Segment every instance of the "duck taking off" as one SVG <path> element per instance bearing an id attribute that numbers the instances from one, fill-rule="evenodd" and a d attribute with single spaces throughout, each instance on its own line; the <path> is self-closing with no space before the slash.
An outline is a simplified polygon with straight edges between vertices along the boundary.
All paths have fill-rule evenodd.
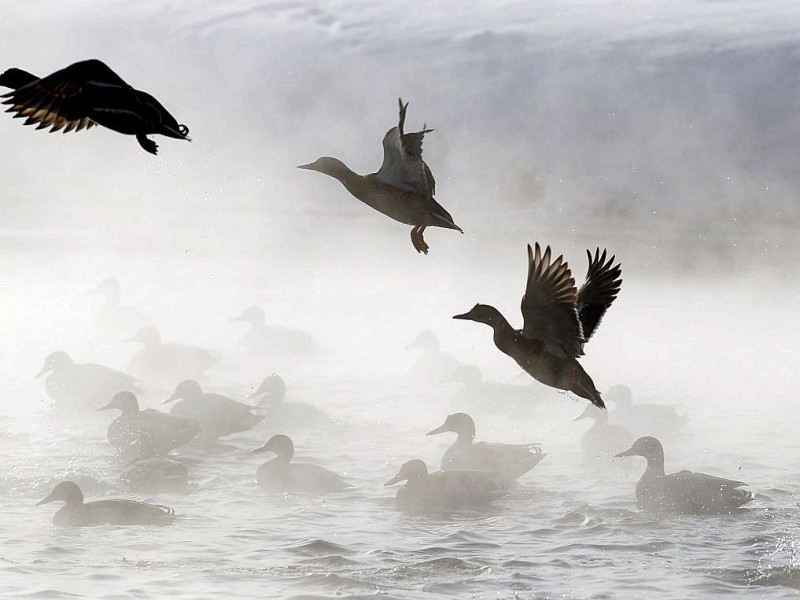
<path id="1" fill-rule="evenodd" d="M 157 154 L 157 144 L 145 136 L 152 134 L 159 134 L 178 139 L 190 140 L 187 127 L 180 123 L 150 94 L 133 88 L 100 60 L 91 59 L 73 64 L 42 78 L 17 68 L 11 68 L 0 74 L 0 85 L 11 88 L 11 92 L 2 95 L 2 104 L 10 106 L 5 112 L 15 113 L 14 118 L 26 118 L 24 125 L 37 125 L 37 129 L 49 128 L 52 133 L 61 130 L 65 133 L 101 125 L 123 134 L 134 135 L 142 148 L 148 153 Z"/>
<path id="2" fill-rule="evenodd" d="M 298 166 L 299 168 L 318 171 L 339 180 L 351 194 L 372 208 L 397 221 L 412 226 L 411 239 L 413 248 L 427 255 L 429 247 L 422 236 L 426 227 L 433 226 L 463 231 L 453 220 L 450 214 L 434 199 L 435 181 L 430 169 L 422 158 L 422 143 L 425 134 L 434 130 L 424 127 L 420 132 L 404 133 L 404 123 L 408 104 L 399 99 L 399 124 L 388 131 L 383 139 L 384 157 L 380 171 L 363 176 L 351 171 L 341 160 L 330 157 L 321 157 L 312 163 Z"/>
<path id="3" fill-rule="evenodd" d="M 515 330 L 497 309 L 489 305 L 477 304 L 469 312 L 452 317 L 487 324 L 493 328 L 495 345 L 503 352 L 511 357 L 536 380 L 549 386 L 570 391 L 601 408 L 605 408 L 603 401 L 591 378 L 576 359 L 584 354 L 583 348 L 597 328 L 604 314 L 616 298 L 621 286 L 621 265 L 614 265 L 614 255 L 607 259 L 607 252 L 596 249 L 594 257 L 588 249 L 589 267 L 585 282 L 578 291 L 568 265 L 561 256 L 552 261 L 549 245 L 543 252 L 537 242 L 534 250 L 528 245 L 528 272 L 526 289 L 520 306 L 524 321 L 522 330 Z"/>

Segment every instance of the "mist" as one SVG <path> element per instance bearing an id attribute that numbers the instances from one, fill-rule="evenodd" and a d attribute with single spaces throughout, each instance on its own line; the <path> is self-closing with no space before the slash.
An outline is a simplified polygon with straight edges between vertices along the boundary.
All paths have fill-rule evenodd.
<path id="1" fill-rule="evenodd" d="M 433 330 L 447 354 L 480 367 L 486 380 L 529 384 L 555 405 L 527 424 L 493 418 L 478 424 L 479 440 L 540 443 L 551 454 L 532 473 L 534 502 L 564 504 L 549 494 L 585 492 L 590 486 L 558 471 L 558 451 L 576 459 L 584 425 L 570 421 L 582 410 L 575 397 L 536 384 L 494 347 L 488 327 L 450 319 L 479 302 L 492 304 L 520 328 L 528 243 L 548 244 L 568 261 L 579 284 L 586 271 L 586 249 L 605 248 L 622 263 L 622 291 L 580 361 L 602 392 L 618 382 L 630 385 L 636 400 L 679 406 L 692 417 L 682 442 L 667 450 L 669 464 L 742 479 L 768 493 L 757 508 L 768 511 L 797 494 L 794 419 L 800 268 L 797 148 L 800 137 L 800 55 L 795 2 L 630 2 L 495 2 L 463 3 L 238 1 L 198 6 L 151 1 L 13 4 L 3 10 L 4 63 L 43 76 L 81 59 L 100 58 L 132 85 L 157 97 L 190 131 L 191 143 L 158 136 L 159 155 L 145 154 L 131 138 L 100 127 L 66 135 L 37 132 L 6 115 L 0 122 L 4 142 L 0 288 L 0 374 L 7 453 L 15 459 L 0 476 L 11 482 L 13 469 L 23 481 L 6 487 L 7 514 L 24 514 L 58 469 L 34 447 L 41 437 L 74 467 L 80 454 L 66 449 L 84 434 L 93 440 L 85 456 L 100 450 L 108 420 L 92 415 L 64 445 L 58 436 L 62 423 L 36 374 L 48 353 L 64 349 L 75 360 L 127 370 L 137 345 L 97 335 L 101 297 L 88 293 L 108 276 L 121 281 L 121 301 L 149 316 L 165 340 L 210 348 L 220 359 L 202 378 L 203 387 L 241 400 L 272 372 L 282 373 L 295 397 L 311 399 L 343 426 L 341 437 L 300 437 L 299 453 L 354 477 L 367 508 L 388 510 L 376 499 L 393 495 L 379 486 L 407 459 L 425 457 L 431 470 L 450 441 L 418 437 L 443 421 L 456 386 L 419 381 L 411 369 L 419 354 L 405 348 L 420 330 Z M 364 206 L 331 178 L 295 167 L 331 155 L 361 174 L 378 171 L 382 158 L 381 138 L 397 121 L 397 97 L 409 102 L 406 131 L 429 127 L 423 154 L 437 180 L 437 198 L 466 233 L 428 228 L 429 256 L 414 252 L 408 228 Z M 249 355 L 239 342 L 247 327 L 229 321 L 252 305 L 263 307 L 268 323 L 310 332 L 321 351 L 311 358 Z M 600 504 L 631 502 L 641 463 L 604 475 Z M 175 386 L 145 385 L 141 405 L 158 406 Z M 355 547 L 375 533 L 335 501 L 353 525 Z M 242 484 L 259 463 L 226 457 Z M 505 581 L 461 589 L 463 593 L 509 592 Z M 221 476 L 204 472 L 211 493 L 224 498 Z M 412 544 L 422 525 L 404 520 L 400 526 Z M 295 537 L 328 539 L 325 524 Z M 189 519 L 202 519 L 202 501 L 192 500 Z M 568 593 L 551 582 L 528 590 Z M 264 431 L 241 439 L 262 445 Z M 445 591 L 410 588 L 421 597 Z M 240 509 L 261 513 L 256 500 Z M 276 532 L 284 545 L 292 534 Z"/>

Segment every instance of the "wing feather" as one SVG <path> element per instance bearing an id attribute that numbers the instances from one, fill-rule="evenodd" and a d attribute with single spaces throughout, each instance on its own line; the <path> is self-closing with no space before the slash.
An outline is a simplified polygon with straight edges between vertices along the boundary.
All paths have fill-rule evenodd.
<path id="1" fill-rule="evenodd" d="M 596 248 L 594 256 L 587 250 L 589 266 L 586 278 L 578 292 L 577 309 L 585 340 L 589 340 L 599 325 L 605 313 L 616 298 L 621 288 L 621 264 L 614 265 L 615 255 L 607 259 L 607 251 Z"/>
<path id="2" fill-rule="evenodd" d="M 404 133 L 405 117 L 408 104 L 399 99 L 399 119 L 398 126 L 390 129 L 383 138 L 384 159 L 380 169 L 375 176 L 382 182 L 404 191 L 426 194 L 432 196 L 435 192 L 435 181 L 429 168 L 422 158 L 422 143 L 425 134 L 434 130 L 424 127 L 420 132 Z"/>

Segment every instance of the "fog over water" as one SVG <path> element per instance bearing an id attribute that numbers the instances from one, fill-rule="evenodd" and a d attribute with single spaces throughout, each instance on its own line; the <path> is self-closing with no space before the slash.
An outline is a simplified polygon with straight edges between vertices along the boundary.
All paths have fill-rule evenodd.
<path id="1" fill-rule="evenodd" d="M 6 5 L 0 15 L 4 63 L 43 76 L 76 61 L 99 57 L 135 88 L 150 92 L 190 131 L 191 143 L 157 136 L 158 156 L 143 153 L 133 138 L 100 127 L 67 135 L 43 133 L 1 114 L 0 293 L 0 597 L 127 597 L 352 597 L 433 598 L 798 597 L 798 450 L 796 413 L 800 284 L 798 145 L 800 141 L 800 9 L 795 2 L 518 2 L 276 2 L 253 0 L 195 5 L 154 0 L 135 2 L 47 2 Z M 335 427 L 292 431 L 299 459 L 336 471 L 355 485 L 352 492 L 325 496 L 260 493 L 255 471 L 268 457 L 249 453 L 279 431 L 267 420 L 209 450 L 193 446 L 183 454 L 193 460 L 187 493 L 131 494 L 123 490 L 105 429 L 117 413 L 59 413 L 36 375 L 49 352 L 63 349 L 74 359 L 127 371 L 139 346 L 101 328 L 103 296 L 89 293 L 107 276 L 120 280 L 122 305 L 133 307 L 157 326 L 164 340 L 209 348 L 220 359 L 199 379 L 204 389 L 243 401 L 265 377 L 279 372 L 287 382 L 289 399 L 314 404 L 333 418 Z M 536 240 L 563 254 L 580 282 L 586 270 L 585 248 L 607 248 L 622 263 L 623 289 L 580 359 L 601 392 L 618 383 L 630 385 L 635 401 L 678 406 L 691 420 L 665 447 L 668 472 L 686 469 L 747 481 L 757 496 L 742 515 L 656 518 L 637 511 L 634 489 L 645 461 L 634 457 L 586 466 L 579 443 L 589 423 L 574 420 L 586 402 L 534 382 L 494 347 L 488 327 L 450 318 L 480 302 L 492 304 L 519 328 L 526 269 L 525 245 Z M 489 510 L 415 518 L 396 510 L 388 480 L 407 459 L 423 458 L 434 471 L 453 434 L 425 438 L 455 407 L 458 382 L 431 382 L 414 369 L 423 352 L 405 348 L 422 329 L 436 332 L 443 351 L 480 368 L 485 381 L 529 385 L 536 410 L 519 417 L 491 405 L 475 416 L 479 440 L 541 444 L 547 457 Z M 437 179 L 437 199 L 466 232 L 428 228 L 429 256 L 415 253 L 409 229 L 364 206 L 333 179 L 295 167 L 323 156 L 337 156 L 358 173 L 374 173 L 382 162 L 381 137 L 397 122 L 397 97 L 409 102 L 406 131 L 428 127 L 423 156 Z M 78 477 L 87 499 L 127 496 L 172 506 L 179 517 L 171 527 L 60 529 L 51 524 L 56 505 L 34 506 L 60 480 Z M 314 355 L 252 354 L 240 342 L 248 326 L 230 321 L 250 305 L 264 308 L 268 324 L 306 331 L 319 349 Z M 175 387 L 144 381 L 140 404 L 160 409 Z"/>

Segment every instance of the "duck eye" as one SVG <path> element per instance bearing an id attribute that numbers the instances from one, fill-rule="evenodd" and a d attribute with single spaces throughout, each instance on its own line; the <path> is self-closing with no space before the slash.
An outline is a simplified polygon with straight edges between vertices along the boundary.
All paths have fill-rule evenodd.
<path id="1" fill-rule="evenodd" d="M 178 129 L 181 134 L 181 135 L 186 136 L 189 132 L 189 128 L 185 125 L 180 123 Z"/>

